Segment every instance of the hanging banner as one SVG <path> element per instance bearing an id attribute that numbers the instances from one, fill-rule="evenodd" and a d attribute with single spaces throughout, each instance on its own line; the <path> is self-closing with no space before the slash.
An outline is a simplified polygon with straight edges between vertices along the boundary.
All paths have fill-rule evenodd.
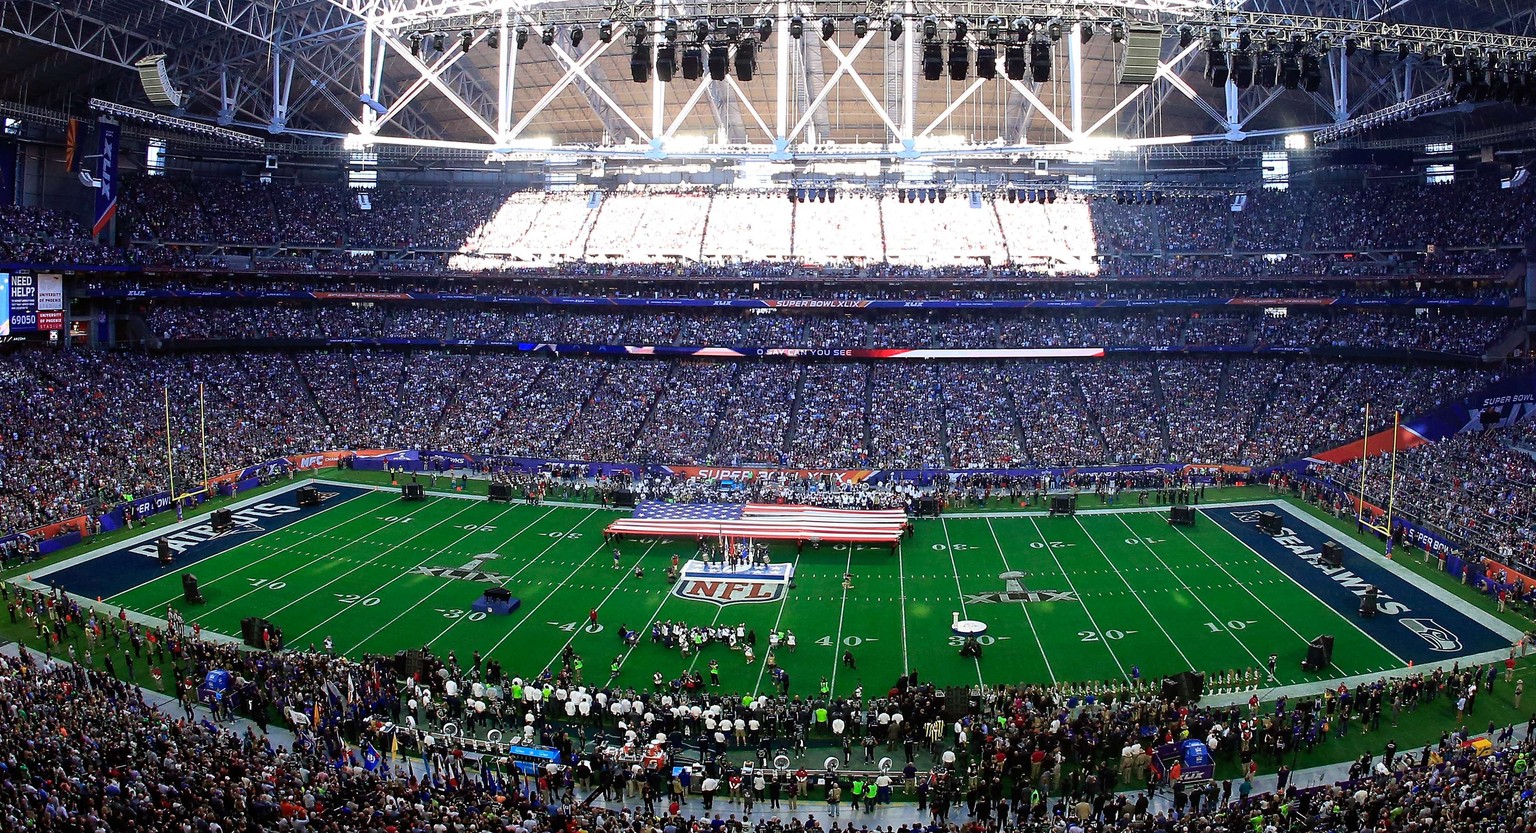
<path id="1" fill-rule="evenodd" d="M 81 155 L 79 151 L 79 132 L 80 124 L 78 119 L 71 117 L 67 123 L 65 137 L 64 165 L 67 171 L 72 174 L 77 173 Z"/>
<path id="2" fill-rule="evenodd" d="M 92 228 L 94 236 L 99 237 L 104 233 L 115 216 L 119 183 L 118 158 L 118 149 L 120 137 L 120 126 L 114 122 L 103 120 L 98 123 L 98 129 L 100 160 L 100 185 L 96 200 L 95 219 Z"/>

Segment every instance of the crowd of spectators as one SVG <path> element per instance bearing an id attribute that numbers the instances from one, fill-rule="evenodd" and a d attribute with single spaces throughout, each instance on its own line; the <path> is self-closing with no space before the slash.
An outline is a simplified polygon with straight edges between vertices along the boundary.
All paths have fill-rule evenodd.
<path id="1" fill-rule="evenodd" d="M 825 278 L 876 270 L 890 280 L 1086 276 L 1170 278 L 1317 275 L 1497 275 L 1506 271 L 1524 238 L 1536 227 L 1536 213 L 1519 193 L 1468 182 L 1440 185 L 1377 183 L 1254 191 L 1232 212 L 1233 196 L 1177 196 L 1136 204 L 1066 195 L 1050 204 L 982 200 L 977 208 L 960 192 L 945 202 L 903 203 L 891 197 L 847 196 L 837 201 L 790 203 L 778 192 L 622 191 L 600 196 L 585 192 L 503 192 L 488 188 L 388 185 L 360 194 L 340 185 L 254 180 L 206 181 L 169 177 L 132 177 L 122 191 L 122 248 L 95 242 L 77 218 L 41 209 L 7 208 L 0 218 L 0 257 L 33 263 L 310 272 L 374 272 L 384 274 L 548 270 L 569 274 L 652 274 L 659 270 L 703 276 L 773 277 L 802 262 Z"/>
<path id="2" fill-rule="evenodd" d="M 779 465 L 787 462 L 784 449 L 799 388 L 807 367 L 797 363 L 754 363 L 742 365 L 739 375 L 722 408 L 721 430 L 717 432 L 709 457 L 722 465 Z"/>
<path id="3" fill-rule="evenodd" d="M 828 363 L 807 365 L 802 376 L 801 389 L 797 397 L 788 448 L 790 461 L 818 468 L 858 468 L 868 464 L 871 459 L 869 453 L 866 411 L 870 399 L 868 387 L 871 372 L 869 364 Z"/>
<path id="4" fill-rule="evenodd" d="M 705 460 L 705 453 L 712 445 L 720 427 L 726 403 L 738 381 L 738 367 L 730 363 L 700 361 L 680 363 L 672 369 L 672 377 L 665 392 L 657 398 L 649 420 L 644 425 L 633 449 L 633 457 L 640 459 L 656 459 L 685 464 L 696 464 Z M 725 430 L 736 431 L 746 427 L 733 424 Z"/>
<path id="5" fill-rule="evenodd" d="M 1498 668 L 1467 667 L 1364 682 L 1268 704 L 1200 705 L 1166 700 L 1145 681 L 987 686 L 974 691 L 966 719 L 947 720 L 941 689 L 911 673 L 866 697 L 771 695 L 750 700 L 706 685 L 661 682 L 647 691 L 577 682 L 569 659 L 543 671 L 519 669 L 516 656 L 440 657 L 423 650 L 413 675 L 385 657 L 349 658 L 318 650 L 251 651 L 201 638 L 184 624 L 146 625 L 96 613 L 65 596 L 5 587 L 10 614 L 60 638 L 42 656 L 21 645 L 19 656 L 0 656 L 0 701 L 8 704 L 8 730 L 0 738 L 0 814 L 9 830 L 377 830 L 640 833 L 650 829 L 719 829 L 733 833 L 800 833 L 839 829 L 840 802 L 853 811 L 892 801 L 898 790 L 917 800 L 913 831 L 1216 831 L 1303 829 L 1327 833 L 1369 830 L 1522 831 L 1536 822 L 1530 801 L 1536 717 L 1521 730 L 1491 722 L 1481 744 L 1472 744 L 1467 720 L 1496 685 Z M 1290 760 L 1347 736 L 1351 724 L 1386 737 L 1380 754 L 1364 752 L 1336 784 L 1302 784 L 1291 778 Z M 1162 783 L 1150 764 L 1161 743 L 1187 737 L 1205 741 L 1214 761 L 1238 774 L 1191 785 Z M 475 740 L 491 731 L 557 751 L 553 765 L 527 775 L 439 731 L 450 720 Z M 843 776 L 817 766 L 810 772 L 744 767 L 739 751 L 765 761 L 829 740 L 825 726 L 844 723 Z M 698 773 L 649 772 L 622 740 L 659 737 L 678 762 L 698 761 Z M 1382 726 L 1406 713 L 1446 727 L 1438 741 L 1401 749 Z M 167 668 L 178 705 L 154 706 L 144 690 L 118 677 L 117 660 L 130 680 L 139 678 L 134 663 Z M 199 682 L 218 669 L 232 680 L 209 716 L 194 707 Z M 885 778 L 861 779 L 851 749 L 863 746 L 867 763 L 882 744 L 895 761 Z M 741 818 L 710 806 L 717 793 L 743 802 Z M 870 780 L 876 789 L 839 800 L 855 780 Z M 1277 772 L 1274 792 L 1257 789 L 1256 776 Z M 270 734 L 274 715 L 284 715 L 291 735 Z M 413 729 L 440 737 L 428 744 Z"/>
<path id="6" fill-rule="evenodd" d="M 340 448 L 428 448 L 484 455 L 621 462 L 856 468 L 1056 466 L 1190 462 L 1262 465 L 1305 455 L 1358 437 L 1361 407 L 1418 415 L 1490 383 L 1494 373 L 1479 368 L 1254 357 L 1165 356 L 1155 359 L 835 363 L 737 363 L 651 358 L 617 359 L 374 350 L 172 354 L 41 350 L 9 353 L 0 360 L 0 387 L 15 405 L 0 466 L 0 509 L 8 530 L 29 527 L 166 485 L 163 399 L 170 391 L 177 482 L 188 488 L 203 480 L 201 407 L 206 403 L 209 475 L 289 454 Z"/>
<path id="7" fill-rule="evenodd" d="M 1510 427 L 1462 433 L 1442 441 L 1401 451 L 1396 457 L 1395 480 L 1392 462 L 1384 457 L 1338 465 L 1319 465 L 1315 472 L 1347 494 L 1359 494 L 1363 467 L 1365 500 L 1380 508 L 1392 505 L 1394 512 L 1477 556 L 1491 558 L 1528 574 L 1536 573 L 1536 442 L 1532 440 L 1536 421 L 1527 420 Z M 1378 413 L 1374 418 L 1384 422 L 1392 417 Z"/>
<path id="8" fill-rule="evenodd" d="M 1201 311 L 1183 314 L 1101 311 L 943 311 L 906 313 L 826 311 L 691 310 L 590 312 L 533 307 L 506 309 L 467 305 L 437 306 L 358 302 L 253 304 L 175 302 L 144 304 L 142 314 L 151 337 L 163 340 L 399 337 L 421 339 L 477 339 L 536 343 L 820 348 L 1167 347 L 1185 346 L 1410 349 L 1480 356 L 1511 332 L 1517 321 L 1498 312 L 1477 314 L 1414 309 L 1292 310 L 1283 318 L 1258 312 Z"/>
<path id="9" fill-rule="evenodd" d="M 1440 185 L 1409 185 L 1381 182 L 1251 192 L 1233 212 L 1233 195 L 1171 195 L 1134 204 L 1068 194 L 1050 202 L 1008 203 L 985 198 L 976 205 L 958 190 L 945 201 L 908 202 L 851 191 L 834 201 L 788 202 L 781 192 L 715 192 L 699 189 L 622 190 L 595 197 L 587 191 L 502 193 L 492 189 L 389 185 L 370 191 L 367 211 L 345 186 L 244 180 L 218 183 L 161 177 L 130 178 L 123 202 L 131 237 L 148 241 L 342 249 L 392 248 L 437 250 L 453 256 L 446 265 L 471 271 L 573 261 L 638 263 L 801 259 L 810 262 L 886 262 L 899 269 L 982 268 L 1007 263 L 1043 274 L 1095 274 L 1104 270 L 1096 255 L 1315 251 L 1428 253 L 1518 246 L 1536 225 L 1536 214 L 1518 194 L 1468 182 Z"/>
<path id="10" fill-rule="evenodd" d="M 869 425 L 871 459 L 885 461 L 884 465 L 893 468 L 942 468 L 946 457 L 940 371 L 936 366 L 928 363 L 910 366 L 881 363 L 874 366 L 870 374 Z"/>

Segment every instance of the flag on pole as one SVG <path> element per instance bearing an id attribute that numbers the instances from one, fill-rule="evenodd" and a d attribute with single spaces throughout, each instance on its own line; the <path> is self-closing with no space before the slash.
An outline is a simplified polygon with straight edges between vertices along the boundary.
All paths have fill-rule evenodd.
<path id="1" fill-rule="evenodd" d="M 79 143 L 79 134 L 80 124 L 77 118 L 69 118 L 66 127 L 64 164 L 67 171 L 72 174 L 78 172 L 78 164 L 80 160 Z"/>
<path id="2" fill-rule="evenodd" d="M 366 771 L 372 772 L 378 769 L 381 763 L 381 756 L 372 744 L 368 743 L 364 749 L 363 762 L 363 766 Z"/>

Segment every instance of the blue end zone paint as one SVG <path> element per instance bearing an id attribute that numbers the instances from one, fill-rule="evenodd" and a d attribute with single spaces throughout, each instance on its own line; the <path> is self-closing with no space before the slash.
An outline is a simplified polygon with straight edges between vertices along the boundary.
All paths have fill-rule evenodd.
<path id="1" fill-rule="evenodd" d="M 1420 664 L 1508 648 L 1510 641 L 1473 620 L 1412 583 L 1350 549 L 1346 549 L 1344 569 L 1324 568 L 1318 561 L 1323 544 L 1332 538 L 1299 520 L 1281 504 L 1259 506 L 1201 510 L 1206 515 L 1368 635 L 1403 660 Z M 1257 515 L 1266 509 L 1281 514 L 1284 535 L 1276 539 L 1258 532 L 1256 524 Z M 1359 618 L 1360 598 L 1369 583 L 1380 590 L 1376 617 L 1368 619 Z"/>
<path id="2" fill-rule="evenodd" d="M 158 562 L 155 538 L 124 545 L 85 561 L 36 578 L 38 582 L 90 599 L 111 597 L 166 575 L 187 572 L 193 565 L 271 532 L 309 518 L 352 499 L 370 493 L 368 489 L 322 484 L 320 488 L 323 499 L 320 507 L 299 509 L 296 504 L 296 490 L 275 494 L 233 511 L 234 528 L 228 532 L 215 534 L 207 518 L 161 532 L 170 540 L 175 557 L 173 564 L 163 566 Z"/>

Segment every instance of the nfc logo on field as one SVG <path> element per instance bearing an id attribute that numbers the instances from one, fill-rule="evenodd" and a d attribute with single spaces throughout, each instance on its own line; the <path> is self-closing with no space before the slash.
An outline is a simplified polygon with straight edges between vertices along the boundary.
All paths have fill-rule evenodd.
<path id="1" fill-rule="evenodd" d="M 722 565 L 691 559 L 683 568 L 681 575 L 671 592 L 677 597 L 724 606 L 730 604 L 771 602 L 783 599 L 792 581 L 792 569 L 790 564 L 772 564 L 731 570 Z"/>

